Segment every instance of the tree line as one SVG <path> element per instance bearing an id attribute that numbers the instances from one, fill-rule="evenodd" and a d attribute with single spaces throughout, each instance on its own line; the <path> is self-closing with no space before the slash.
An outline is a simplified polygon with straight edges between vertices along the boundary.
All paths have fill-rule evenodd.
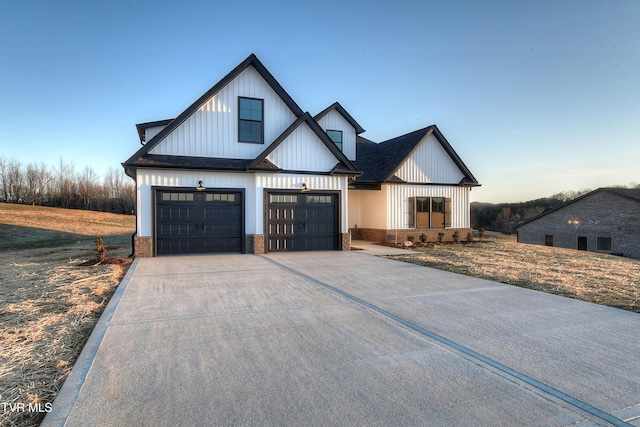
<path id="1" fill-rule="evenodd" d="M 523 222 L 547 211 L 556 208 L 585 194 L 592 191 L 592 189 L 583 189 L 583 190 L 559 192 L 548 197 L 524 202 L 514 203 L 502 203 L 498 204 L 480 203 L 475 202 L 471 204 L 471 224 L 474 229 L 484 228 L 487 230 L 497 231 L 509 234 L 513 233 L 518 225 Z M 623 185 L 613 186 L 613 188 L 640 188 L 639 184 L 632 183 L 628 185 Z"/>
<path id="2" fill-rule="evenodd" d="M 85 166 L 81 171 L 76 171 L 74 164 L 61 158 L 52 168 L 43 162 L 39 164 L 33 162 L 26 165 L 15 159 L 9 159 L 2 156 L 0 160 L 0 201 L 10 203 L 29 204 L 33 205 L 80 209 L 129 214 L 135 213 L 135 184 L 133 180 L 126 176 L 123 168 L 110 167 L 102 178 L 90 166 Z"/>

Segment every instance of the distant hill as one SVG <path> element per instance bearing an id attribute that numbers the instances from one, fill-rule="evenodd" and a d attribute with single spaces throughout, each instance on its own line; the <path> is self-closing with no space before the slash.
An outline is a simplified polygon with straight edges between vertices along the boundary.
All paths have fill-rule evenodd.
<path id="1" fill-rule="evenodd" d="M 543 198 L 524 202 L 512 203 L 502 203 L 496 204 L 480 202 L 475 202 L 471 203 L 471 224 L 474 229 L 483 228 L 490 230 L 511 233 L 520 222 L 538 215 L 548 209 L 556 208 L 567 201 L 560 197 L 553 196 L 548 198 Z"/>

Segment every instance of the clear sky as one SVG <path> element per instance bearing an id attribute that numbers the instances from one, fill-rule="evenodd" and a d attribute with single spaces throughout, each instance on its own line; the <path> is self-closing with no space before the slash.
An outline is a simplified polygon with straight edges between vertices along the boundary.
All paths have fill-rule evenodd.
<path id="1" fill-rule="evenodd" d="M 531 200 L 561 191 L 640 182 L 640 0 L 470 1 L 232 1 L 172 1 L 0 0 L 0 155 L 26 163 L 43 161 L 52 167 L 60 157 L 73 162 L 78 170 L 89 164 L 100 174 L 126 160 L 140 146 L 134 124 L 175 117 L 246 57 L 254 52 L 304 111 L 314 114 L 338 100 L 366 130 L 362 136 L 379 142 L 435 123 L 483 186 L 472 191 L 473 201 L 505 202 Z"/>

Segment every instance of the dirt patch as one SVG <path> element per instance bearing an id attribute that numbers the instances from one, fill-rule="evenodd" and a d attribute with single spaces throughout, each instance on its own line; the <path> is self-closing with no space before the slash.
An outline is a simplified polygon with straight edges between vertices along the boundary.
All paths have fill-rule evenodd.
<path id="1" fill-rule="evenodd" d="M 490 241 L 480 243 L 440 245 L 415 249 L 416 255 L 389 256 L 389 258 L 509 284 L 640 313 L 640 261 L 601 254 L 560 248 L 521 244 L 510 241 Z"/>
<path id="2" fill-rule="evenodd" d="M 94 326 L 132 261 L 128 256 L 131 251 L 130 236 L 135 227 L 133 217 L 119 216 L 114 219 L 111 214 L 59 209 L 55 209 L 54 217 L 48 216 L 48 226 L 53 229 L 44 230 L 36 226 L 43 220 L 37 216 L 49 208 L 28 207 L 0 204 L 0 231 L 3 231 L 0 247 L 0 283 L 2 287 L 0 294 L 0 402 L 8 404 L 0 409 L 0 426 L 38 426 L 70 371 Z M 95 236 L 104 236 L 105 244 L 108 248 L 106 260 L 98 264 L 95 254 Z M 117 221 L 125 221 L 115 227 L 111 221 L 102 229 L 98 224 L 105 216 Z M 97 234 L 70 234 L 65 222 L 71 223 L 74 233 L 88 233 L 89 229 Z M 10 404 L 15 408 L 31 406 L 37 410 L 11 410 Z M 84 222 L 90 222 L 92 228 L 84 227 Z M 108 234 L 117 229 L 123 234 Z"/>

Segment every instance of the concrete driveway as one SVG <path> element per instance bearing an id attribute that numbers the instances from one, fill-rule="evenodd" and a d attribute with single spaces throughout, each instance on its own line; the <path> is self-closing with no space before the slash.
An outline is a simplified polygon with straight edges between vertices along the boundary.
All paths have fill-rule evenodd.
<path id="1" fill-rule="evenodd" d="M 271 254 L 168 257 L 136 260 L 104 314 L 42 426 L 311 425 L 532 425 L 549 426 L 640 425 L 640 315 L 372 256 L 366 251 Z"/>

